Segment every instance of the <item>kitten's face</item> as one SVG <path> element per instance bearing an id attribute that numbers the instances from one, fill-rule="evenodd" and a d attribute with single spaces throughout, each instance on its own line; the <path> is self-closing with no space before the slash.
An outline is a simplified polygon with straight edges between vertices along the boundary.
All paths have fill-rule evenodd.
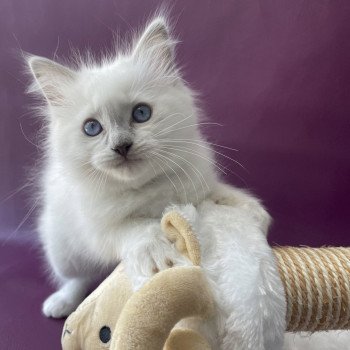
<path id="1" fill-rule="evenodd" d="M 148 180 L 165 169 L 169 170 L 167 164 L 172 156 L 163 148 L 168 146 L 166 141 L 193 137 L 197 130 L 195 126 L 196 113 L 191 92 L 185 85 L 178 74 L 173 61 L 172 42 L 169 38 L 164 20 L 158 19 L 151 23 L 134 47 L 133 51 L 101 66 L 85 66 L 78 71 L 73 71 L 47 60 L 39 58 L 30 59 L 31 68 L 39 84 L 49 103 L 52 117 L 51 133 L 54 149 L 64 161 L 66 166 L 87 176 L 97 176 L 101 172 L 119 180 L 128 181 L 138 179 L 142 182 Z"/>
<path id="2" fill-rule="evenodd" d="M 170 131 L 194 123 L 193 108 L 190 94 L 180 80 L 147 87 L 148 81 L 137 81 L 137 74 L 140 74 L 129 59 L 92 72 L 88 70 L 82 72 L 74 92 L 74 104 L 66 108 L 61 118 L 57 118 L 53 131 L 53 135 L 58 147 L 64 152 L 65 159 L 73 166 L 79 166 L 83 164 L 82 169 L 94 168 L 107 173 L 112 176 L 125 181 L 142 176 L 150 177 L 153 173 L 154 159 L 160 148 L 166 145 L 165 141 L 170 137 L 180 139 L 187 136 L 189 130 L 183 129 L 175 131 Z M 184 118 L 188 120 L 173 127 L 171 126 Z M 164 165 L 165 158 L 161 158 L 160 163 Z"/>

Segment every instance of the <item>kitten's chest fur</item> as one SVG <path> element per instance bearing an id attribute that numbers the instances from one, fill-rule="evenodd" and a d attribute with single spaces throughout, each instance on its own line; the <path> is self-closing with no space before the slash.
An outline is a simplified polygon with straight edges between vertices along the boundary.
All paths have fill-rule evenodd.
<path id="1" fill-rule="evenodd" d="M 139 218 L 160 218 L 165 207 L 171 203 L 178 203 L 182 202 L 182 198 L 171 188 L 167 186 L 161 181 L 153 181 L 137 189 L 120 190 L 117 184 L 111 183 L 110 187 L 106 186 L 103 190 L 94 197 L 92 192 L 81 193 L 84 189 L 79 189 L 79 193 L 75 193 L 79 199 L 80 210 L 91 220 L 102 223 L 108 221 L 110 225 L 115 227 L 127 220 Z"/>
<path id="2" fill-rule="evenodd" d="M 198 198 L 195 194 L 191 183 L 185 191 L 176 191 L 169 183 L 169 179 L 162 177 L 156 178 L 137 188 L 131 188 L 125 189 L 123 185 L 111 179 L 99 185 L 92 181 L 83 181 L 63 174 L 57 173 L 55 165 L 46 174 L 44 185 L 44 191 L 46 194 L 46 204 L 50 207 L 52 212 L 60 212 L 61 215 L 70 217 L 71 222 L 82 231 L 90 231 L 90 235 L 112 234 L 117 235 L 119 227 L 130 220 L 144 218 L 153 219 L 160 219 L 165 208 L 171 204 L 180 204 L 189 201 L 194 204 L 198 203 Z M 203 199 L 207 194 L 197 188 L 197 194 L 200 193 L 200 199 Z"/>

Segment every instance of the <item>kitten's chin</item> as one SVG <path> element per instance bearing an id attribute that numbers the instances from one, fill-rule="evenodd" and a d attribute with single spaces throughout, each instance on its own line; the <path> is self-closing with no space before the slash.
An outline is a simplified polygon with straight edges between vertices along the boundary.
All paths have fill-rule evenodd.
<path id="1" fill-rule="evenodd" d="M 118 164 L 111 162 L 105 165 L 104 169 L 100 169 L 108 173 L 110 177 L 119 181 L 126 182 L 134 182 L 135 180 L 142 179 L 142 182 L 144 182 L 146 174 L 150 171 L 147 166 L 148 165 L 146 161 L 141 159 L 136 160 L 127 160 L 122 162 Z"/>

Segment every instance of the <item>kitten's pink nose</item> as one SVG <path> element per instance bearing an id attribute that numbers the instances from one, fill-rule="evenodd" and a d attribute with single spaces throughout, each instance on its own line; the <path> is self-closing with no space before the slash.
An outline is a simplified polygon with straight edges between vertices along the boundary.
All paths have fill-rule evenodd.
<path id="1" fill-rule="evenodd" d="M 114 148 L 113 149 L 115 152 L 119 154 L 125 158 L 131 147 L 133 143 L 131 142 L 127 143 L 125 143 L 117 146 Z"/>

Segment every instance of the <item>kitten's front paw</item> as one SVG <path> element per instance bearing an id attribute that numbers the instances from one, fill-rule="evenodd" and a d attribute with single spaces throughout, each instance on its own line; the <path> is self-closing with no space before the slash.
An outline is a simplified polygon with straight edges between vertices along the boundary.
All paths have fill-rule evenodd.
<path id="1" fill-rule="evenodd" d="M 243 200 L 239 201 L 236 197 L 232 196 L 220 196 L 216 195 L 211 198 L 215 203 L 221 205 L 230 206 L 243 209 L 250 214 L 253 219 L 259 226 L 262 230 L 264 234 L 267 234 L 269 227 L 271 223 L 271 217 L 259 201 L 254 199 L 247 200 Z"/>
<path id="2" fill-rule="evenodd" d="M 149 243 L 145 246 L 141 246 L 136 248 L 128 254 L 127 258 L 124 261 L 127 273 L 132 283 L 134 290 L 138 290 L 146 282 L 153 276 L 160 271 L 165 270 L 174 266 L 180 266 L 190 265 L 190 262 L 178 252 L 173 244 L 168 241 L 164 236 L 160 239 Z"/>
<path id="3" fill-rule="evenodd" d="M 79 304 L 81 300 L 77 300 L 68 296 L 60 290 L 51 295 L 45 300 L 43 304 L 42 309 L 43 314 L 47 317 L 56 318 L 62 318 L 66 317 L 70 314 L 76 309 Z"/>

